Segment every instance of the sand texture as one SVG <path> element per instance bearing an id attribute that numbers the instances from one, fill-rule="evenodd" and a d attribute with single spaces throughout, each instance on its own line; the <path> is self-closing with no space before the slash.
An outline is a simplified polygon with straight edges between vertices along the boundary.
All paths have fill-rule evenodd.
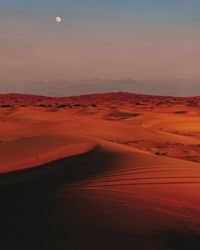
<path id="1" fill-rule="evenodd" d="M 8 95 L 0 95 L 0 192 L 2 204 L 0 217 L 3 230 L 2 236 L 8 234 L 14 241 L 9 241 L 7 236 L 2 237 L 9 250 L 19 245 L 22 249 L 35 249 L 39 245 L 39 249 L 83 249 L 87 250 L 94 249 L 124 250 L 135 249 L 161 250 L 176 249 L 200 249 L 200 101 L 200 97 L 186 98 L 150 96 L 122 93 L 110 93 L 75 97 L 57 98 L 38 96 L 12 94 Z"/>

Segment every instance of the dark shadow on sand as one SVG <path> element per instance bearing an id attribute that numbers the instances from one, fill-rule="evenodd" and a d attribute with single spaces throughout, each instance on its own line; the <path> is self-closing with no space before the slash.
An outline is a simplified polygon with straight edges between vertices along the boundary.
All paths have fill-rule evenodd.
<path id="1" fill-rule="evenodd" d="M 0 196 L 0 228 L 1 248 L 4 250 L 12 250 L 16 249 L 27 250 L 83 250 L 150 250 L 195 250 L 200 249 L 200 236 L 186 229 L 185 232 L 177 232 L 169 230 L 164 230 L 151 235 L 137 235 L 135 232 L 131 233 L 127 233 L 122 230 L 113 230 L 94 223 L 87 212 L 88 206 L 94 214 L 93 206 L 83 199 L 66 195 L 59 196 L 59 189 L 67 189 L 68 185 L 86 180 L 113 169 L 109 167 L 119 160 L 118 154 L 104 151 L 98 146 L 96 149 L 88 153 L 81 155 L 59 160 L 37 168 L 0 176 L 1 187 Z M 103 221 L 107 219 L 103 217 L 99 219 Z"/>

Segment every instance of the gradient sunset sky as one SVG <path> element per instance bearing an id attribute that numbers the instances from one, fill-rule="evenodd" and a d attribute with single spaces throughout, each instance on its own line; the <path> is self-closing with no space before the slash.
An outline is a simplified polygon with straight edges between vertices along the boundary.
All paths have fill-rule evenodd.
<path id="1" fill-rule="evenodd" d="M 99 1 L 89 0 L 0 0 L 0 92 L 18 92 L 49 95 L 54 96 L 72 95 L 96 92 L 117 91 L 124 91 L 168 95 L 200 95 L 200 0 L 103 0 Z M 61 16 L 63 20 L 62 24 L 55 22 L 56 16 Z"/>

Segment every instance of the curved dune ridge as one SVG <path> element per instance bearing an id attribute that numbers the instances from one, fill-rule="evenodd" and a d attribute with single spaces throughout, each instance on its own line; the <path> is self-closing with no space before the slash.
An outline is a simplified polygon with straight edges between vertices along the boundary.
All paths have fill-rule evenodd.
<path id="1" fill-rule="evenodd" d="M 60 159 L 69 157 L 85 153 L 90 151 L 97 146 L 93 143 L 73 143 L 72 138 L 65 136 L 60 136 L 53 135 L 51 136 L 46 136 L 30 137 L 11 141 L 3 142 L 0 145 L 1 158 L 0 159 L 0 174 L 14 171 L 18 171 L 28 169 L 39 166 L 47 164 L 48 162 L 52 162 Z"/>
<path id="2" fill-rule="evenodd" d="M 0 193 L 2 203 L 0 217 L 2 227 L 13 239 L 14 246 L 24 234 L 23 240 L 19 245 L 25 250 L 29 244 L 29 249 L 34 249 L 39 245 L 41 249 L 110 249 L 124 250 L 135 249 L 159 249 L 167 250 L 172 249 L 200 249 L 200 144 L 199 109 L 196 103 L 199 99 L 195 98 L 195 105 L 190 105 L 193 100 L 181 98 L 175 101 L 173 97 L 134 96 L 135 99 L 126 101 L 128 95 L 122 94 L 121 98 L 113 94 L 110 100 L 107 95 L 102 97 L 102 103 L 99 95 L 64 99 L 56 99 L 57 105 L 52 107 L 46 107 L 54 103 L 55 99 L 47 99 L 44 107 L 33 106 L 37 103 L 38 97 L 33 98 L 34 104 L 27 95 L 26 107 L 18 106 L 0 110 L 0 183 L 3 188 Z M 15 185 L 6 185 L 9 181 Z M 66 107 L 57 108 L 60 104 Z"/>
<path id="3" fill-rule="evenodd" d="M 104 170 L 71 185 L 61 185 L 52 190 L 55 198 L 60 203 L 59 210 L 62 215 L 56 215 L 56 221 L 61 221 L 66 211 L 68 215 L 64 217 L 64 223 L 74 224 L 70 230 L 79 238 L 84 237 L 84 241 L 72 245 L 78 250 L 81 244 L 87 247 L 86 249 L 91 249 L 91 241 L 100 242 L 102 243 L 94 248 L 99 249 L 140 249 L 196 249 L 199 244 L 198 236 L 200 232 L 200 201 L 198 197 L 200 189 L 200 169 L 199 164 L 186 161 L 178 160 L 151 155 L 141 151 L 113 143 L 109 143 L 102 141 L 98 141 L 100 147 L 96 153 L 94 158 L 90 155 L 86 161 L 87 168 L 93 167 Z M 67 206 L 63 205 L 63 200 L 70 202 Z M 74 238 L 68 241 L 72 244 Z M 90 240 L 93 236 L 96 240 Z M 81 210 L 76 208 L 81 206 Z M 181 238 L 175 238 L 180 235 Z"/>
<path id="4" fill-rule="evenodd" d="M 152 246 L 161 249 L 174 249 L 172 244 L 179 244 L 183 246 L 183 242 L 167 242 L 167 239 L 161 238 L 171 233 L 179 233 L 188 237 L 200 233 L 200 221 L 199 217 L 200 205 L 199 195 L 200 187 L 200 169 L 199 164 L 171 158 L 165 158 L 153 155 L 140 150 L 98 139 L 84 138 L 61 136 L 46 137 L 27 138 L 8 143 L 11 144 L 26 145 L 30 143 L 32 149 L 37 148 L 39 141 L 41 148 L 52 140 L 61 145 L 68 137 L 68 142 L 76 141 L 75 147 L 61 147 L 60 150 L 55 149 L 56 160 L 58 156 L 57 152 L 61 152 L 63 157 L 63 150 L 72 149 L 71 155 L 81 153 L 81 158 L 76 156 L 73 160 L 64 164 L 65 170 L 58 169 L 61 175 L 65 174 L 65 182 L 58 181 L 55 186 L 50 186 L 49 193 L 54 197 L 54 201 L 56 205 L 51 214 L 49 219 L 53 225 L 61 235 L 53 235 L 49 240 L 48 244 L 48 249 L 56 248 L 55 241 L 66 240 L 60 249 L 65 249 L 66 245 L 71 247 L 73 245 L 75 249 L 79 249 L 82 244 L 89 249 L 91 249 L 91 237 L 95 237 L 97 243 L 101 239 L 101 244 L 95 248 L 100 249 L 107 244 L 109 237 L 109 245 L 104 249 L 132 249 L 134 244 L 134 249 L 153 249 Z M 65 230 L 71 237 L 62 236 L 63 224 Z M 70 176 L 75 176 L 72 184 L 68 183 Z M 84 240 L 74 243 L 74 236 Z M 98 144 L 100 146 L 94 151 L 90 151 Z M 50 233 L 52 229 L 48 228 L 46 233 Z M 189 237 L 187 244 L 191 244 Z M 173 248 L 166 248 L 168 244 Z M 60 164 L 55 162 L 55 167 Z M 88 154 L 82 154 L 84 152 L 90 153 Z M 73 225 L 73 227 L 68 227 L 68 225 Z M 191 250 L 195 248 L 191 245 Z"/>

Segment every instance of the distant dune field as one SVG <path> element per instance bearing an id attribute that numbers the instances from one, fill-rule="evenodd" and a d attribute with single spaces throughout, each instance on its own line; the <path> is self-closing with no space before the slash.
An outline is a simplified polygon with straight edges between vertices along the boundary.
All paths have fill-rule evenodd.
<path id="1" fill-rule="evenodd" d="M 182 98 L 172 97 L 152 96 L 124 93 L 107 93 L 74 97 L 52 98 L 48 97 L 14 94 L 0 95 L 0 192 L 2 204 L 0 211 L 0 216 L 3 232 L 2 236 L 9 234 L 14 240 L 9 242 L 6 236 L 2 238 L 10 250 L 20 242 L 21 249 L 34 249 L 39 244 L 41 249 L 117 249 L 121 250 L 136 249 L 179 249 L 200 249 L 200 97 Z"/>

